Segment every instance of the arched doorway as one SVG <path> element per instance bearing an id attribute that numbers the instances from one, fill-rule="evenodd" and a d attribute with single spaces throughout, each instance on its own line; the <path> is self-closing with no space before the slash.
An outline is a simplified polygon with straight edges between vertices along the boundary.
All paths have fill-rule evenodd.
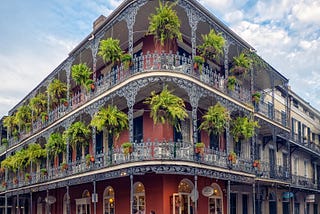
<path id="1" fill-rule="evenodd" d="M 191 193 L 194 188 L 194 186 L 192 182 L 188 179 L 182 179 L 179 184 L 178 189 L 178 193 L 174 193 L 173 196 L 173 214 L 189 214 L 193 213 L 193 208 L 191 200 Z"/>
<path id="2" fill-rule="evenodd" d="M 133 198 L 134 196 L 133 207 L 133 213 L 135 213 L 139 211 L 145 211 L 145 190 L 144 185 L 140 182 L 136 182 L 134 185 L 134 193 Z"/>
<path id="3" fill-rule="evenodd" d="M 109 186 L 104 190 L 103 199 L 103 206 L 104 214 L 114 214 L 115 212 L 115 196 L 114 189 L 110 186 Z"/>
<path id="4" fill-rule="evenodd" d="M 208 205 L 209 203 L 209 213 L 212 214 L 222 214 L 223 212 L 223 195 L 221 189 L 219 185 L 215 183 L 212 183 L 211 186 L 213 190 L 213 192 L 211 196 L 209 196 L 208 201 L 209 199 Z"/>
<path id="5" fill-rule="evenodd" d="M 272 214 L 277 214 L 277 202 L 275 193 L 271 192 L 270 194 L 269 192 L 269 213 Z"/>
<path id="6" fill-rule="evenodd" d="M 91 212 L 91 200 L 90 192 L 87 190 L 85 190 L 82 195 L 82 198 L 78 199 L 75 199 L 76 203 L 76 214 L 90 214 Z"/>

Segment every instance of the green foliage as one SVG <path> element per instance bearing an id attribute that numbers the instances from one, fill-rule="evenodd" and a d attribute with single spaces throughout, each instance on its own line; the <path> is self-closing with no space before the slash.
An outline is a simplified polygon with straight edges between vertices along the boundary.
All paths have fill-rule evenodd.
<path id="1" fill-rule="evenodd" d="M 67 92 L 67 85 L 63 82 L 57 79 L 54 79 L 49 85 L 47 91 L 51 101 L 52 107 L 56 107 L 61 104 L 66 100 Z"/>
<path id="2" fill-rule="evenodd" d="M 205 146 L 206 145 L 202 142 L 197 142 L 195 145 L 196 148 L 204 148 Z"/>
<path id="3" fill-rule="evenodd" d="M 17 123 L 21 129 L 23 129 L 27 132 L 29 132 L 31 128 L 32 115 L 32 111 L 29 105 L 24 105 L 19 107 L 16 113 L 16 119 Z"/>
<path id="4" fill-rule="evenodd" d="M 121 148 L 128 148 L 132 147 L 132 143 L 128 142 L 124 142 L 121 146 L 123 147 Z"/>
<path id="5" fill-rule="evenodd" d="M 120 47 L 120 42 L 118 39 L 108 38 L 109 39 L 102 40 L 100 41 L 100 45 L 98 53 L 99 56 L 101 56 L 104 62 L 107 63 L 111 62 L 112 63 L 119 63 L 121 59 L 122 53 L 122 51 Z"/>
<path id="6" fill-rule="evenodd" d="M 205 130 L 208 134 L 209 136 L 211 133 L 215 134 L 219 134 L 223 133 L 225 128 L 226 128 L 227 124 L 230 120 L 230 114 L 226 108 L 224 107 L 219 103 L 215 104 L 217 105 L 211 106 L 210 106 L 206 114 L 202 117 L 203 121 L 200 126 L 199 129 Z"/>
<path id="7" fill-rule="evenodd" d="M 237 80 L 235 76 L 230 76 L 228 77 L 227 88 L 232 91 L 235 89 L 235 85 L 237 82 Z"/>
<path id="8" fill-rule="evenodd" d="M 258 103 L 259 102 L 261 97 L 261 93 L 260 92 L 256 92 L 252 94 L 252 100 L 253 102 Z"/>
<path id="9" fill-rule="evenodd" d="M 203 57 L 204 57 L 211 60 L 219 60 L 219 58 L 223 53 L 223 49 L 225 44 L 225 40 L 221 33 L 217 34 L 216 33 L 212 28 L 209 33 L 205 35 L 202 35 L 203 40 L 203 44 L 198 47 L 199 51 Z"/>
<path id="10" fill-rule="evenodd" d="M 66 146 L 67 146 L 66 142 L 63 138 L 61 133 L 52 133 L 49 137 L 48 141 L 45 146 L 46 148 L 46 150 L 50 158 L 54 158 L 56 157 L 60 154 L 66 151 Z"/>
<path id="11" fill-rule="evenodd" d="M 68 129 L 64 131 L 63 136 L 64 141 L 68 140 L 73 150 L 75 151 L 78 144 L 79 144 L 82 146 L 88 145 L 88 141 L 90 138 L 91 131 L 90 130 L 83 122 L 80 121 L 73 123 Z"/>
<path id="12" fill-rule="evenodd" d="M 179 130 L 180 130 L 180 128 L 179 121 L 183 121 L 184 119 L 188 117 L 183 100 L 177 96 L 172 94 L 172 92 L 168 90 L 167 86 L 166 85 L 160 94 L 156 94 L 154 90 L 151 93 L 151 97 L 147 98 L 146 99 L 144 103 L 149 105 L 151 109 L 150 115 L 151 119 L 152 117 L 155 125 L 157 123 L 161 123 L 163 124 L 166 122 L 174 126 Z"/>
<path id="13" fill-rule="evenodd" d="M 102 131 L 104 127 L 110 133 L 117 137 L 118 137 L 121 132 L 126 129 L 128 129 L 128 115 L 118 109 L 117 106 L 109 105 L 108 104 L 107 108 L 102 108 L 96 113 L 91 122 L 91 126 L 96 127 L 98 131 Z"/>
<path id="14" fill-rule="evenodd" d="M 233 121 L 232 119 L 230 132 L 236 142 L 238 142 L 240 138 L 242 138 L 246 140 L 253 136 L 255 132 L 255 128 L 259 128 L 258 122 L 251 119 L 249 119 L 246 117 L 238 117 L 234 120 Z"/>
<path id="15" fill-rule="evenodd" d="M 130 63 L 132 63 L 132 58 L 131 54 L 127 53 L 125 55 L 124 53 L 121 57 L 121 61 L 124 65 L 124 66 L 126 69 L 129 68 Z"/>
<path id="16" fill-rule="evenodd" d="M 13 131 L 17 129 L 17 121 L 15 115 L 11 115 L 13 116 L 8 116 L 4 118 L 3 122 L 3 126 L 6 127 L 9 134 L 9 135 L 13 134 Z"/>
<path id="17" fill-rule="evenodd" d="M 156 13 L 151 15 L 149 18 L 149 23 L 148 34 L 150 35 L 154 35 L 156 42 L 158 42 L 162 45 L 169 42 L 170 40 L 177 39 L 181 41 L 182 39 L 182 35 L 180 31 L 180 26 L 181 24 L 178 16 L 177 15 L 176 11 L 171 8 L 177 4 L 175 3 L 171 3 L 167 2 L 163 5 L 161 1 L 159 1 L 159 6 L 160 7 L 156 8 Z"/>
<path id="18" fill-rule="evenodd" d="M 40 144 L 32 143 L 33 144 L 29 144 L 27 149 L 26 151 L 27 159 L 25 165 L 26 166 L 30 165 L 32 163 L 30 162 L 35 163 L 42 159 L 42 158 L 46 157 L 46 150 L 42 148 Z"/>
<path id="19" fill-rule="evenodd" d="M 194 56 L 193 60 L 195 64 L 196 67 L 197 65 L 200 71 L 202 70 L 203 63 L 204 65 L 205 59 L 201 56 Z"/>
<path id="20" fill-rule="evenodd" d="M 247 72 L 250 67 L 252 63 L 252 60 L 242 52 L 239 56 L 235 57 L 233 57 L 234 61 L 234 66 L 231 70 L 231 72 L 238 73 L 247 73 Z"/>
<path id="21" fill-rule="evenodd" d="M 47 111 L 47 96 L 43 93 L 39 93 L 34 97 L 30 99 L 30 107 L 33 112 L 33 115 L 35 119 L 39 117 L 41 114 L 42 113 Z"/>
<path id="22" fill-rule="evenodd" d="M 88 92 L 91 88 L 91 86 L 94 82 L 90 77 L 93 73 L 90 68 L 85 64 L 87 63 L 82 63 L 74 65 L 73 65 L 71 69 L 71 74 L 73 79 L 77 84 L 83 86 Z"/>
<path id="23" fill-rule="evenodd" d="M 2 145 L 8 146 L 6 145 L 8 145 L 8 141 L 7 138 L 2 138 L 1 141 Z"/>

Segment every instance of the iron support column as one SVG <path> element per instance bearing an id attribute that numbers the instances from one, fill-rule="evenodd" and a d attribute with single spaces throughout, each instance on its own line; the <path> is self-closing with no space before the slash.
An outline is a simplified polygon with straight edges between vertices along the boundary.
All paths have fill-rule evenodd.
<path id="1" fill-rule="evenodd" d="M 96 214 L 97 204 L 95 203 L 97 203 L 96 188 L 96 181 L 93 181 L 94 193 L 94 198 L 93 196 L 94 200 L 94 214 Z"/>
<path id="2" fill-rule="evenodd" d="M 228 180 L 227 189 L 227 214 L 228 214 L 232 213 L 230 211 L 230 205 L 231 207 L 230 200 L 230 187 L 231 183 L 230 185 L 230 180 Z"/>
<path id="3" fill-rule="evenodd" d="M 131 173 L 130 178 L 130 214 L 134 214 L 133 211 L 133 187 L 134 189 L 133 184 L 133 176 Z"/>

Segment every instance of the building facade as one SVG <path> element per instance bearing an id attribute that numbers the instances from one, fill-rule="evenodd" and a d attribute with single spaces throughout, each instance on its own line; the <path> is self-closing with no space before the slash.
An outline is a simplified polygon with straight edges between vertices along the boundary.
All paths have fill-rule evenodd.
<path id="1" fill-rule="evenodd" d="M 154 35 L 150 34 L 149 17 L 156 13 L 158 8 L 167 5 L 158 1 L 138 0 L 126 0 L 108 17 L 101 16 L 95 21 L 93 30 L 69 55 L 59 66 L 9 112 L 8 117 L 3 122 L 7 135 L 1 148 L 1 213 L 69 213 L 74 214 L 91 213 L 118 214 L 127 213 L 146 213 L 197 214 L 296 213 L 319 213 L 319 197 L 320 113 L 289 89 L 288 80 L 254 53 L 252 47 L 211 14 L 195 0 L 179 0 L 172 8 L 180 21 L 181 39 L 171 39 L 169 45 L 159 45 Z M 183 119 L 156 124 L 150 115 L 152 108 L 147 101 L 153 95 L 160 95 L 165 89 L 184 102 L 186 115 Z M 217 103 L 227 110 L 230 118 L 218 134 L 201 128 L 206 112 Z M 212 29 L 225 40 L 220 57 L 206 59 L 200 67 L 195 65 L 197 56 L 204 52 L 203 45 Z M 92 122 L 102 110 L 111 106 L 115 106 L 128 118 L 128 124 L 121 130 L 115 125 L 103 124 L 101 129 Z M 127 65 L 124 61 L 108 62 L 100 53 L 102 43 L 110 38 L 117 39 L 122 51 L 132 57 Z M 237 119 L 258 124 L 252 127 L 254 134 L 247 137 L 234 134 Z M 74 67 L 83 63 L 91 70 L 89 86 L 76 80 Z M 234 59 L 242 53 L 250 56 L 253 61 L 245 73 L 236 72 Z M 76 126 L 83 131 L 75 138 L 71 137 Z M 204 142 L 204 148 L 197 154 L 197 142 Z M 29 151 L 38 151 L 35 145 L 40 145 L 46 154 Z M 126 151 L 123 143 L 130 143 L 132 150 Z M 53 84 L 58 85 L 65 89 L 54 90 Z M 158 112 L 166 114 L 165 109 L 160 108 Z M 236 78 L 231 88 L 231 78 Z"/>

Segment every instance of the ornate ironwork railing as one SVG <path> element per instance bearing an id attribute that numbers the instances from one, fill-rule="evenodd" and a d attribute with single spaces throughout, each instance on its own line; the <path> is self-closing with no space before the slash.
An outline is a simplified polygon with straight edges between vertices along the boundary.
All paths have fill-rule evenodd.
<path id="1" fill-rule="evenodd" d="M 319 187 L 315 181 L 313 179 L 305 177 L 305 176 L 292 175 L 292 185 L 296 187 L 302 187 L 312 189 L 319 189 Z"/>
<path id="2" fill-rule="evenodd" d="M 107 153 L 100 152 L 95 155 L 94 162 L 88 161 L 84 158 L 79 160 L 74 161 L 68 164 L 67 167 L 63 165 L 55 167 L 50 167 L 45 173 L 40 171 L 30 173 L 30 177 L 26 178 L 25 173 L 9 174 L 8 179 L 6 182 L 6 188 L 11 189 L 44 182 L 82 173 L 106 168 L 118 165 L 123 165 L 125 168 L 125 164 L 143 161 L 155 161 L 159 160 L 164 161 L 175 161 L 177 165 L 181 161 L 182 161 L 221 168 L 244 172 L 254 174 L 254 169 L 251 160 L 237 157 L 237 160 L 232 164 L 228 159 L 228 155 L 223 151 L 219 151 L 209 148 L 205 148 L 203 153 L 196 153 L 195 150 L 194 145 L 189 142 L 180 142 L 157 141 L 151 142 L 134 143 L 132 153 L 125 153 L 121 147 L 114 148 L 111 152 Z M 13 179 L 18 175 L 17 180 Z"/>
<path id="3" fill-rule="evenodd" d="M 305 139 L 301 136 L 297 135 L 299 134 L 295 134 L 291 136 L 291 140 L 300 145 L 303 147 L 307 148 L 313 151 L 318 154 L 320 154 L 320 146 L 316 144 L 312 141 L 309 140 L 309 141 Z"/>
<path id="4" fill-rule="evenodd" d="M 133 59 L 133 65 L 128 67 L 122 65 L 114 67 L 104 76 L 95 81 L 95 89 L 89 92 L 82 92 L 72 95 L 68 101 L 48 113 L 48 117 L 44 118 L 38 118 L 38 120 L 33 121 L 31 131 L 26 133 L 21 133 L 18 140 L 12 139 L 14 138 L 9 139 L 9 147 L 17 144 L 28 137 L 51 124 L 66 114 L 70 112 L 106 91 L 107 90 L 124 81 L 134 75 L 144 72 L 162 71 L 182 73 L 198 80 L 224 93 L 237 100 L 247 103 L 252 99 L 249 91 L 238 84 L 235 85 L 235 90 L 232 91 L 228 90 L 225 77 L 220 75 L 213 67 L 207 66 L 203 66 L 201 71 L 193 69 L 193 62 L 191 58 L 183 55 L 168 53 L 148 53 L 145 55 L 135 56 Z"/>

